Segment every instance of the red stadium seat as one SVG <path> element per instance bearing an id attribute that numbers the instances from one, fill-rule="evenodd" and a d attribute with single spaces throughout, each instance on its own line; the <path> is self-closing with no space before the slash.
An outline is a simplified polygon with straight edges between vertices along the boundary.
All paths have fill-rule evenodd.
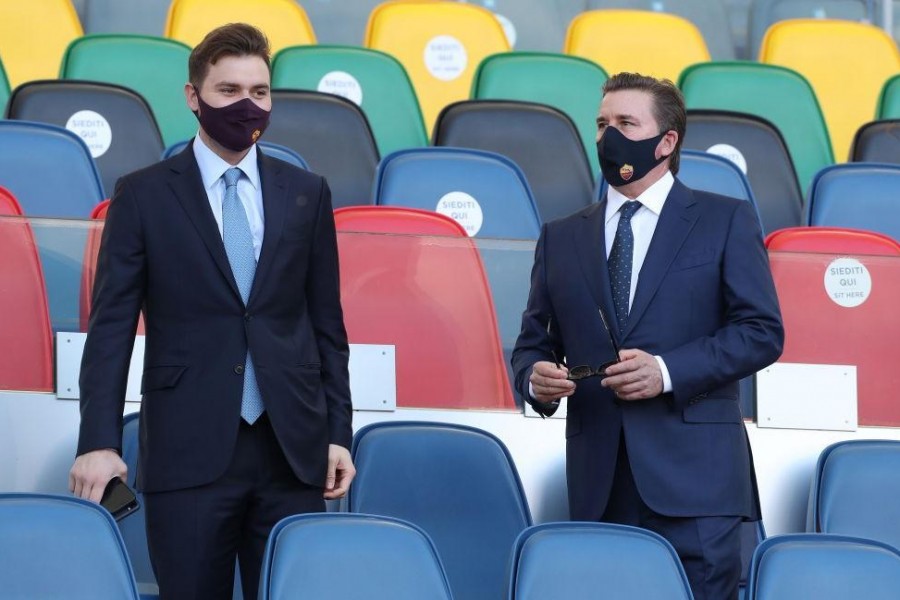
<path id="1" fill-rule="evenodd" d="M 872 231 L 835 227 L 813 226 L 811 227 L 796 227 L 781 229 L 770 233 L 765 240 L 766 248 L 772 251 L 821 253 L 841 253 L 888 256 L 900 255 L 900 244 L 889 236 Z"/>
<path id="2" fill-rule="evenodd" d="M 428 211 L 393 207 L 366 206 L 342 208 L 335 212 L 340 262 L 342 304 L 350 343 L 362 344 L 391 344 L 395 346 L 397 407 L 488 409 L 515 409 L 503 357 L 491 293 L 478 250 L 461 226 L 448 217 Z"/>
<path id="3" fill-rule="evenodd" d="M 28 221 L 22 218 L 3 218 L 22 216 L 22 210 L 12 193 L 0 186 L 0 257 L 0 317 L 0 355 L 4 356 L 0 364 L 0 389 L 50 392 L 53 388 L 52 365 L 52 336 L 44 278 L 32 230 Z"/>

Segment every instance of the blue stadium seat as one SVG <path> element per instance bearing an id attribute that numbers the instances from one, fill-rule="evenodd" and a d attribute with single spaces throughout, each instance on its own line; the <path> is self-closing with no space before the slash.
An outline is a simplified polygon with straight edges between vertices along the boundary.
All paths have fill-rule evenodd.
<path id="1" fill-rule="evenodd" d="M 269 536 L 261 572 L 259 600 L 284 600 L 302 598 L 333 598 L 338 599 L 365 598 L 369 600 L 452 600 L 447 578 L 434 545 L 426 533 L 414 525 L 397 519 L 357 514 L 326 513 L 298 515 L 285 518 L 275 526 Z"/>
<path id="2" fill-rule="evenodd" d="M 540 233 L 540 221 L 533 196 L 522 172 L 512 161 L 496 153 L 467 149 L 440 147 L 397 151 L 384 158 L 379 165 L 372 199 L 375 205 L 404 206 L 441 212 L 458 221 L 471 237 L 526 239 L 536 240 Z"/>
<path id="3" fill-rule="evenodd" d="M 0 577 L 0 596 L 7 598 L 64 598 L 72 600 L 138 600 L 139 596 L 123 542 L 114 521 L 107 511 L 94 503 L 72 497 L 35 494 L 0 494 Z"/>
<path id="4" fill-rule="evenodd" d="M 508 600 L 544 600 L 552 598 L 565 598 L 569 600 L 585 600 L 595 598 L 614 598 L 618 600 L 642 600 L 653 598 L 672 600 L 693 600 L 692 594 L 680 560 L 669 542 L 654 532 L 640 528 L 607 523 L 560 522 L 537 525 L 526 530 L 516 539 L 509 583 Z"/>
<path id="5" fill-rule="evenodd" d="M 807 208 L 806 223 L 810 225 L 835 226 L 870 230 L 886 234 L 900 241 L 900 196 L 897 192 L 900 187 L 900 165 L 893 165 L 873 163 L 847 163 L 824 168 L 816 175 L 811 186 Z"/>
<path id="6" fill-rule="evenodd" d="M 140 592 L 143 600 L 158 596 L 158 587 L 150 560 L 147 544 L 144 510 L 138 510 L 118 523 Z M 123 421 L 122 444 L 122 458 L 128 467 L 128 484 L 135 490 L 138 466 L 139 417 L 139 412 L 135 412 L 125 416 Z M 136 491 L 139 503 L 143 506 L 143 498 L 140 492 Z"/>
<path id="7" fill-rule="evenodd" d="M 758 205 L 747 178 L 733 162 L 723 157 L 705 152 L 693 150 L 682 150 L 678 178 L 687 186 L 694 189 L 720 194 L 748 201 L 753 205 L 756 213 L 760 220 L 760 226 L 763 227 Z"/>
<path id="8" fill-rule="evenodd" d="M 772 537 L 760 544 L 753 557 L 747 598 L 754 600 L 796 600 L 802 598 L 821 600 L 892 600 L 897 598 L 900 587 L 900 552 L 881 542 L 828 534 L 793 534 Z"/>
<path id="9" fill-rule="evenodd" d="M 264 154 L 284 161 L 308 171 L 309 167 L 301 155 L 294 150 L 285 146 L 265 141 L 261 141 L 257 143 L 258 147 Z M 179 153 L 185 149 L 190 141 L 186 140 L 172 145 L 166 148 L 162 155 L 163 159 L 169 158 Z"/>
<path id="10" fill-rule="evenodd" d="M 407 520 L 423 528 L 433 539 L 446 568 L 454 598 L 458 600 L 495 600 L 503 597 L 506 574 L 513 542 L 518 534 L 531 524 L 531 516 L 521 483 L 509 452 L 498 438 L 482 430 L 460 425 L 418 422 L 385 422 L 366 426 L 355 434 L 351 452 L 358 472 L 346 500 L 350 511 L 391 516 Z M 557 582 L 557 573 L 549 578 Z"/>

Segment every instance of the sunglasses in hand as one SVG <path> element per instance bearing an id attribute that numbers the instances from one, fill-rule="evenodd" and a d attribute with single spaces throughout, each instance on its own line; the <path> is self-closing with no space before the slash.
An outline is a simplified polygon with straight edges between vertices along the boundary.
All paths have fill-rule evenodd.
<path id="1" fill-rule="evenodd" d="M 571 381 L 576 381 L 592 377 L 604 377 L 607 368 L 619 362 L 619 348 L 612 334 L 602 307 L 598 309 L 602 323 L 614 352 L 615 358 L 603 363 L 595 368 L 588 365 L 582 365 L 568 368 L 568 374 L 567 379 Z M 560 368 L 567 365 L 559 360 L 555 350 L 555 345 L 556 337 L 552 327 L 552 317 L 548 317 L 547 326 L 547 332 L 550 343 L 552 356 L 556 367 Z"/>

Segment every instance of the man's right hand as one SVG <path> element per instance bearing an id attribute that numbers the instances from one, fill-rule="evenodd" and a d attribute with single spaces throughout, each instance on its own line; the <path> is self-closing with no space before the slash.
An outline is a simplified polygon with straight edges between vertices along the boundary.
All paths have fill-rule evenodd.
<path id="1" fill-rule="evenodd" d="M 535 364 L 530 377 L 530 381 L 534 397 L 538 402 L 549 403 L 571 395 L 575 390 L 575 383 L 567 379 L 568 371 L 564 366 L 557 367 L 554 363 L 547 361 L 540 361 Z"/>
<path id="2" fill-rule="evenodd" d="M 110 449 L 99 449 L 77 456 L 69 475 L 69 489 L 75 496 L 98 503 L 101 499 L 106 486 L 111 479 L 117 476 L 127 481 L 127 465 L 115 451 Z"/>

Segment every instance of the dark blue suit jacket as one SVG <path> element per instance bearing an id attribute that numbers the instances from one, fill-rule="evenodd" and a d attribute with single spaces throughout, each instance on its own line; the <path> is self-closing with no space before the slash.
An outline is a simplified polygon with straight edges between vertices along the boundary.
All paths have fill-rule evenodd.
<path id="1" fill-rule="evenodd" d="M 244 362 L 249 346 L 264 403 L 278 440 L 297 477 L 310 485 L 324 486 L 329 442 L 349 448 L 352 439 L 347 342 L 339 294 L 336 236 L 328 186 L 321 177 L 258 153 L 266 227 L 255 279 L 246 307 L 242 301 L 215 222 L 191 145 L 183 153 L 120 179 L 111 203 L 100 249 L 90 322 L 80 380 L 82 417 L 78 453 L 101 448 L 120 448 L 122 415 L 128 366 L 139 312 L 144 309 L 146 330 L 138 486 L 149 493 L 205 484 L 218 478 L 230 464 L 239 426 Z"/>
<path id="2" fill-rule="evenodd" d="M 579 520 L 598 520 L 606 507 L 613 478 L 620 433 L 624 431 L 633 474 L 643 501 L 656 512 L 671 516 L 758 516 L 758 505 L 748 441 L 738 405 L 738 380 L 775 361 L 782 351 L 783 331 L 779 308 L 758 221 L 749 202 L 688 189 L 676 180 L 662 211 L 640 274 L 626 331 L 617 331 L 605 253 L 605 200 L 570 216 L 545 225 L 538 241 L 529 300 L 512 360 L 517 389 L 528 399 L 528 382 L 535 361 L 552 360 L 546 326 L 549 315 L 559 332 L 557 352 L 568 364 L 597 366 L 614 356 L 597 309 L 602 306 L 621 348 L 635 348 L 663 357 L 671 377 L 674 391 L 649 400 L 622 403 L 595 378 L 580 381 L 567 406 L 567 474 L 571 518 Z M 553 409 L 534 401 L 535 408 L 546 415 Z"/>

